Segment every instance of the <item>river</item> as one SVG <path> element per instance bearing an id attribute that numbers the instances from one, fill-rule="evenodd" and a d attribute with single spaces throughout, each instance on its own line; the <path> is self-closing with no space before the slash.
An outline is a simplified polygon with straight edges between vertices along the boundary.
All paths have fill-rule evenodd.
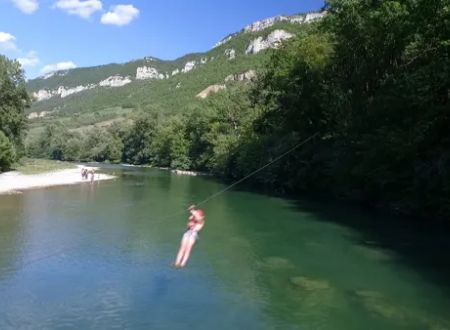
<path id="1" fill-rule="evenodd" d="M 450 240 L 446 231 L 428 223 L 369 214 L 362 210 L 322 202 L 282 199 L 238 189 L 221 194 L 204 205 L 206 223 L 186 268 L 178 270 L 171 267 L 186 223 L 185 207 L 222 189 L 224 185 L 206 177 L 176 176 L 167 171 L 139 168 L 111 167 L 103 171 L 117 175 L 117 179 L 92 185 L 88 184 L 32 190 L 19 195 L 0 195 L 0 329 L 303 329 L 424 329 L 437 330 L 450 329 Z"/>

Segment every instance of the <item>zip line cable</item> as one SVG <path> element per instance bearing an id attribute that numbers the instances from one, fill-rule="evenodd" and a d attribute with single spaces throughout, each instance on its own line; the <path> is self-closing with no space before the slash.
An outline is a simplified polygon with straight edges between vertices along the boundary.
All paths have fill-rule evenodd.
<path id="1" fill-rule="evenodd" d="M 261 167 L 253 171 L 242 178 L 233 183 L 221 190 L 213 194 L 196 204 L 197 206 L 202 205 L 206 203 L 212 199 L 229 190 L 240 183 L 266 168 L 274 163 L 278 161 L 298 148 L 302 146 L 307 143 L 319 134 L 317 131 L 316 133 L 301 141 L 295 145 L 285 152 L 281 154 Z M 180 211 L 162 218 L 163 220 L 168 219 L 185 213 L 185 211 Z"/>
<path id="2" fill-rule="evenodd" d="M 196 205 L 200 205 L 204 204 L 210 200 L 223 193 L 227 191 L 233 187 L 249 178 L 259 172 L 276 162 L 287 155 L 292 152 L 296 149 L 305 144 L 318 135 L 318 132 L 317 132 L 288 150 L 274 159 L 263 166 L 252 172 L 235 182 L 223 189 L 218 192 L 215 193 L 210 196 L 202 201 L 196 204 Z"/>

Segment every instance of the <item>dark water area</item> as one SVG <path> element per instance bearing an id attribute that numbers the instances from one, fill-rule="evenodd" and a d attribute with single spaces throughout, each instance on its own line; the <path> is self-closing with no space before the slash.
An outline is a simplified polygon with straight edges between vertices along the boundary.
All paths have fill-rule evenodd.
<path id="1" fill-rule="evenodd" d="M 106 173 L 116 175 L 118 179 L 97 183 L 32 190 L 19 195 L 0 195 L 0 329 L 330 329 L 450 329 L 450 233 L 443 227 L 428 223 L 371 214 L 364 210 L 321 202 L 277 198 L 236 189 L 220 195 L 203 205 L 207 220 L 187 267 L 181 270 L 171 269 L 186 222 L 185 207 L 223 189 L 224 185 L 204 177 L 177 176 L 169 172 L 154 169 L 110 166 L 103 169 Z"/>

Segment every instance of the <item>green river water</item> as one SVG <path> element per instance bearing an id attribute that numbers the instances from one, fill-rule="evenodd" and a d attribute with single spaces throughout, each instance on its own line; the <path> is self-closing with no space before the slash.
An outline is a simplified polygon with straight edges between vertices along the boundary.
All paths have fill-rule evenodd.
<path id="1" fill-rule="evenodd" d="M 187 267 L 181 270 L 171 268 L 186 222 L 185 207 L 222 189 L 224 185 L 204 177 L 177 176 L 161 170 L 123 167 L 112 167 L 103 171 L 117 175 L 117 179 L 93 185 L 87 184 L 31 190 L 22 194 L 0 196 L 0 329 L 334 329 L 424 329 L 437 330 L 450 329 L 450 242 L 447 230 L 414 221 L 371 215 L 357 209 L 317 202 L 282 199 L 241 190 L 234 190 L 218 196 L 204 205 L 207 220 Z"/>

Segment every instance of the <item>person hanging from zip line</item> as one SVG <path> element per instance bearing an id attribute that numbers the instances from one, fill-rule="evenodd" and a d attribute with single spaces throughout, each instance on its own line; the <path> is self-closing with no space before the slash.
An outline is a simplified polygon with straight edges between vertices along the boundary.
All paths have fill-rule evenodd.
<path id="1" fill-rule="evenodd" d="M 198 233 L 204 226 L 205 222 L 205 218 L 203 210 L 199 209 L 194 205 L 192 205 L 187 209 L 190 213 L 187 226 L 187 231 L 183 235 L 178 253 L 175 261 L 174 266 L 178 268 L 181 268 L 185 266 L 188 260 L 193 246 L 198 238 Z"/>
<path id="2" fill-rule="evenodd" d="M 198 233 L 204 226 L 205 222 L 205 218 L 203 210 L 199 209 L 194 205 L 191 205 L 188 209 L 191 214 L 188 221 L 188 229 L 183 235 L 178 253 L 173 267 L 180 268 L 185 266 L 189 258 L 193 246 L 198 238 Z M 319 131 L 312 135 L 297 144 L 288 150 L 266 164 L 235 182 L 224 189 L 212 195 L 200 203 L 205 203 L 218 195 L 223 193 L 267 167 L 289 154 L 315 137 L 319 135 Z"/>

